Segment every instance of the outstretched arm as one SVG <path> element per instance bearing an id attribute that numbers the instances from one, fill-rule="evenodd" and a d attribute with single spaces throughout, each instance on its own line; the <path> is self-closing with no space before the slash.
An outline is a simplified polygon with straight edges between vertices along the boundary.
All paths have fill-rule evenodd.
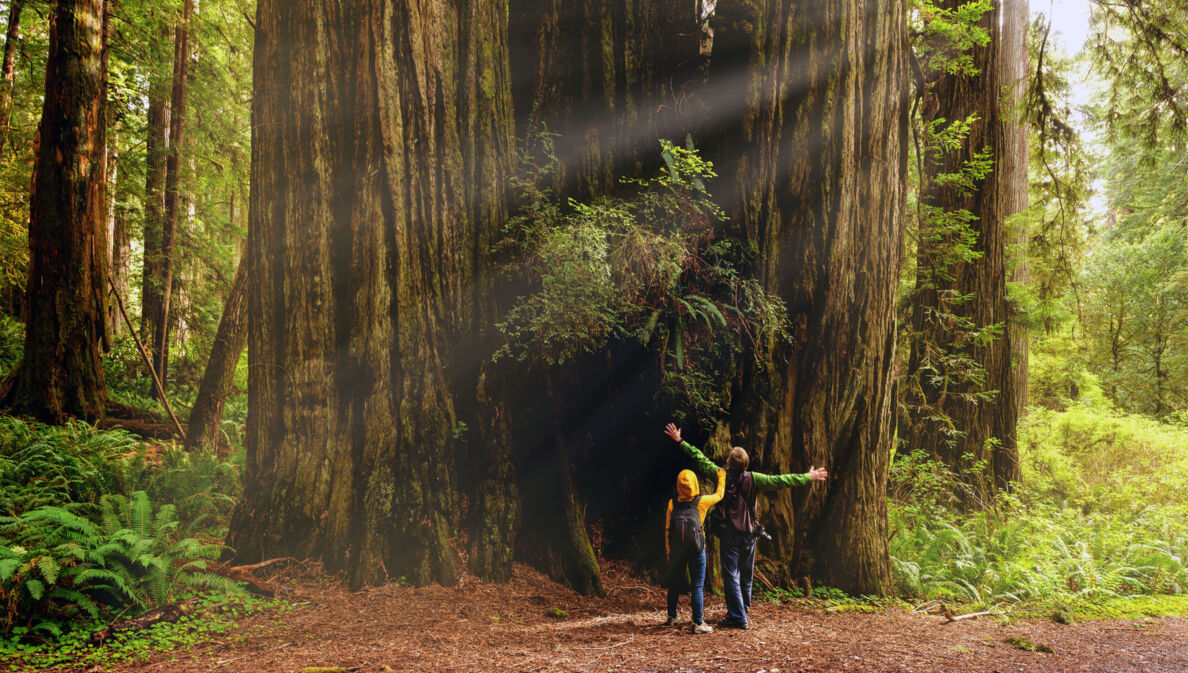
<path id="1" fill-rule="evenodd" d="M 718 470 L 718 466 L 697 448 L 687 442 L 682 441 L 680 429 L 676 427 L 674 423 L 669 423 L 666 427 L 664 432 L 695 462 L 698 474 L 708 479 L 713 478 Z"/>
<path id="2" fill-rule="evenodd" d="M 768 475 L 756 472 L 752 472 L 753 479 L 756 487 L 759 491 L 767 492 L 795 486 L 805 485 L 813 481 L 824 481 L 828 479 L 828 474 L 825 468 L 817 468 L 810 466 L 809 473 L 773 475 Z"/>

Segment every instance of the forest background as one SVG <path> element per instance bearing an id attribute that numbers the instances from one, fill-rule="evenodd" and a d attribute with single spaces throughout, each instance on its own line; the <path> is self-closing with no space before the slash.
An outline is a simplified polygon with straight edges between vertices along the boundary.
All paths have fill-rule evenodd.
<path id="1" fill-rule="evenodd" d="M 659 431 L 672 418 L 709 451 L 743 444 L 767 473 L 830 466 L 830 484 L 772 497 L 759 514 L 775 539 L 761 544 L 759 568 L 774 599 L 803 591 L 1022 606 L 1071 618 L 1132 610 L 1183 611 L 1188 535 L 1188 182 L 1185 166 L 1188 12 L 1177 3 L 1093 3 L 1086 43 L 1075 55 L 1059 47 L 1054 24 L 1017 1 L 868 0 L 848 14 L 831 1 L 810 12 L 791 2 L 488 2 L 373 3 L 347 10 L 308 2 L 288 14 L 274 2 L 17 1 L 0 4 L 7 21 L 0 96 L 0 400 L 0 634 L 6 653 L 68 649 L 118 616 L 162 607 L 190 595 L 242 594 L 214 560 L 315 557 L 357 587 L 386 581 L 455 583 L 464 572 L 505 581 L 514 562 L 528 563 L 585 593 L 601 593 L 600 561 L 623 558 L 650 575 L 659 563 L 663 505 L 682 460 Z"/>

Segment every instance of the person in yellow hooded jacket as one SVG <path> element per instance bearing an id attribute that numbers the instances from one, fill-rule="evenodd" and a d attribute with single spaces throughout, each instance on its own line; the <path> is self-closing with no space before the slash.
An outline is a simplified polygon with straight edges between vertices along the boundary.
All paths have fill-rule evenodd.
<path id="1" fill-rule="evenodd" d="M 706 515 L 710 508 L 723 498 L 725 486 L 725 469 L 717 470 L 717 488 L 713 494 L 701 495 L 698 479 L 692 470 L 685 469 L 678 473 L 675 498 L 669 500 L 666 514 L 665 539 L 668 564 L 667 575 L 667 620 L 664 625 L 670 626 L 676 623 L 678 600 L 682 592 L 685 570 L 688 569 L 690 581 L 690 598 L 692 614 L 692 632 L 696 634 L 711 633 L 714 629 L 703 622 L 704 588 L 706 561 L 703 526 Z"/>

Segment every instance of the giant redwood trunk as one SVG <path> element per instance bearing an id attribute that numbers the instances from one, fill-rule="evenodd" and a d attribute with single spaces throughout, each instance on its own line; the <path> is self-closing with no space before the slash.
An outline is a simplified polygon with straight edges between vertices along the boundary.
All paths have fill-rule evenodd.
<path id="1" fill-rule="evenodd" d="M 945 344 L 953 355 L 970 358 L 985 372 L 984 380 L 954 380 L 938 382 L 929 376 L 919 376 L 921 403 L 939 409 L 960 434 L 954 435 L 942 424 L 923 417 L 911 420 L 901 438 L 909 449 L 922 448 L 946 463 L 956 473 L 970 475 L 971 506 L 984 501 L 1000 468 L 1004 475 L 1017 474 L 1015 436 L 1018 408 L 1012 383 L 1011 332 L 1008 328 L 1005 215 L 1009 206 L 1003 197 L 1005 157 L 1002 97 L 1003 75 L 1000 71 L 1002 3 L 982 17 L 979 24 L 990 36 L 988 44 L 971 48 L 970 56 L 977 75 L 941 73 L 924 100 L 922 115 L 925 124 L 938 120 L 964 120 L 976 114 L 962 146 L 925 160 L 923 201 L 946 212 L 968 211 L 974 218 L 971 225 L 977 238 L 972 249 L 980 255 L 976 260 L 952 263 L 946 273 L 920 273 L 913 299 L 912 329 L 924 337 L 913 342 L 908 368 L 911 377 L 928 355 L 924 343 Z M 967 190 L 935 179 L 938 175 L 957 173 L 982 150 L 994 161 L 992 171 Z M 950 239 L 922 239 L 918 252 L 918 267 L 926 270 L 948 262 Z M 990 329 L 1000 333 L 994 339 L 961 340 L 949 321 L 935 319 L 939 312 L 948 311 L 971 320 L 975 329 Z M 941 4 L 950 9 L 961 3 L 951 0 Z M 953 296 L 971 297 L 965 301 L 951 301 Z M 989 400 L 974 396 L 989 393 Z"/>
<path id="2" fill-rule="evenodd" d="M 355 586 L 399 576 L 414 582 L 456 582 L 461 569 L 456 541 L 462 524 L 459 478 L 459 398 L 474 398 L 476 381 L 457 391 L 448 367 L 467 357 L 486 359 L 487 355 L 453 352 L 459 309 L 469 303 L 479 246 L 475 200 L 487 199 L 490 225 L 502 209 L 491 204 L 502 196 L 466 183 L 476 169 L 487 185 L 501 182 L 500 161 L 476 161 L 476 155 L 504 151 L 504 146 L 465 149 L 462 135 L 476 129 L 470 115 L 498 109 L 499 68 L 471 71 L 477 61 L 499 62 L 506 5 L 498 0 L 344 3 L 261 1 L 258 7 L 254 73 L 252 178 L 249 223 L 249 408 L 245 498 L 233 521 L 229 541 L 242 559 L 282 555 L 314 556 L 346 571 Z M 512 502 L 482 518 L 488 527 L 505 528 L 516 514 Z M 509 130 L 490 118 L 489 137 L 506 146 Z M 495 554 L 488 564 L 506 567 L 507 554 Z M 486 97 L 482 104 L 465 98 L 477 89 Z"/>
<path id="3" fill-rule="evenodd" d="M 754 272 L 765 288 L 785 301 L 791 322 L 791 342 L 759 343 L 760 365 L 748 367 L 730 420 L 719 433 L 752 452 L 752 468 L 767 472 L 804 472 L 812 465 L 829 467 L 831 481 L 761 499 L 759 516 L 776 541 L 759 548 L 771 580 L 784 583 L 808 573 L 823 583 L 857 593 L 883 593 L 890 589 L 885 484 L 892 438 L 892 360 L 895 350 L 894 302 L 901 251 L 907 133 L 905 3 L 900 0 L 796 2 L 792 0 L 718 1 L 708 88 L 717 104 L 715 158 L 724 171 L 728 210 L 756 256 Z M 742 106 L 742 115 L 727 115 L 732 106 Z"/>
<path id="4" fill-rule="evenodd" d="M 694 101 L 699 55 L 699 35 L 696 3 L 661 0 L 511 0 L 512 68 L 517 74 L 514 96 L 518 135 L 527 142 L 526 149 L 538 162 L 545 159 L 535 134 L 543 131 L 555 135 L 551 140 L 557 164 L 553 187 L 560 193 L 582 201 L 615 191 L 620 176 L 645 174 L 660 163 L 658 139 L 665 138 L 681 144 L 701 110 Z"/>
<path id="5" fill-rule="evenodd" d="M 191 411 L 185 439 L 185 448 L 191 451 L 203 446 L 220 451 L 227 444 L 221 440 L 220 432 L 224 403 L 233 383 L 237 365 L 247 340 L 247 313 L 248 265 L 245 260 L 241 259 L 217 328 L 211 352 Z"/>
<path id="6" fill-rule="evenodd" d="M 105 133 L 107 4 L 102 0 L 59 0 L 52 14 L 45 89 L 30 199 L 28 313 L 23 359 L 4 384 L 0 400 L 13 411 L 59 423 L 69 415 L 93 420 L 104 416 L 107 396 L 99 354 L 107 339 L 108 270 L 106 264 Z"/>

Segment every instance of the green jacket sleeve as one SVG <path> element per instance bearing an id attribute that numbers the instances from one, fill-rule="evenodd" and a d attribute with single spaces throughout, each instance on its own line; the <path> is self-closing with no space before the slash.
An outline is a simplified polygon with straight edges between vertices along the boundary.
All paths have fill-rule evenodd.
<path id="1" fill-rule="evenodd" d="M 756 472 L 751 472 L 754 482 L 757 489 L 762 492 L 768 492 L 790 487 L 804 485 L 811 482 L 811 478 L 807 473 L 793 474 L 769 475 Z"/>
<path id="2" fill-rule="evenodd" d="M 716 475 L 718 467 L 696 447 L 683 440 L 679 445 L 682 450 L 696 463 L 697 472 L 702 476 L 708 479 L 713 479 Z"/>

